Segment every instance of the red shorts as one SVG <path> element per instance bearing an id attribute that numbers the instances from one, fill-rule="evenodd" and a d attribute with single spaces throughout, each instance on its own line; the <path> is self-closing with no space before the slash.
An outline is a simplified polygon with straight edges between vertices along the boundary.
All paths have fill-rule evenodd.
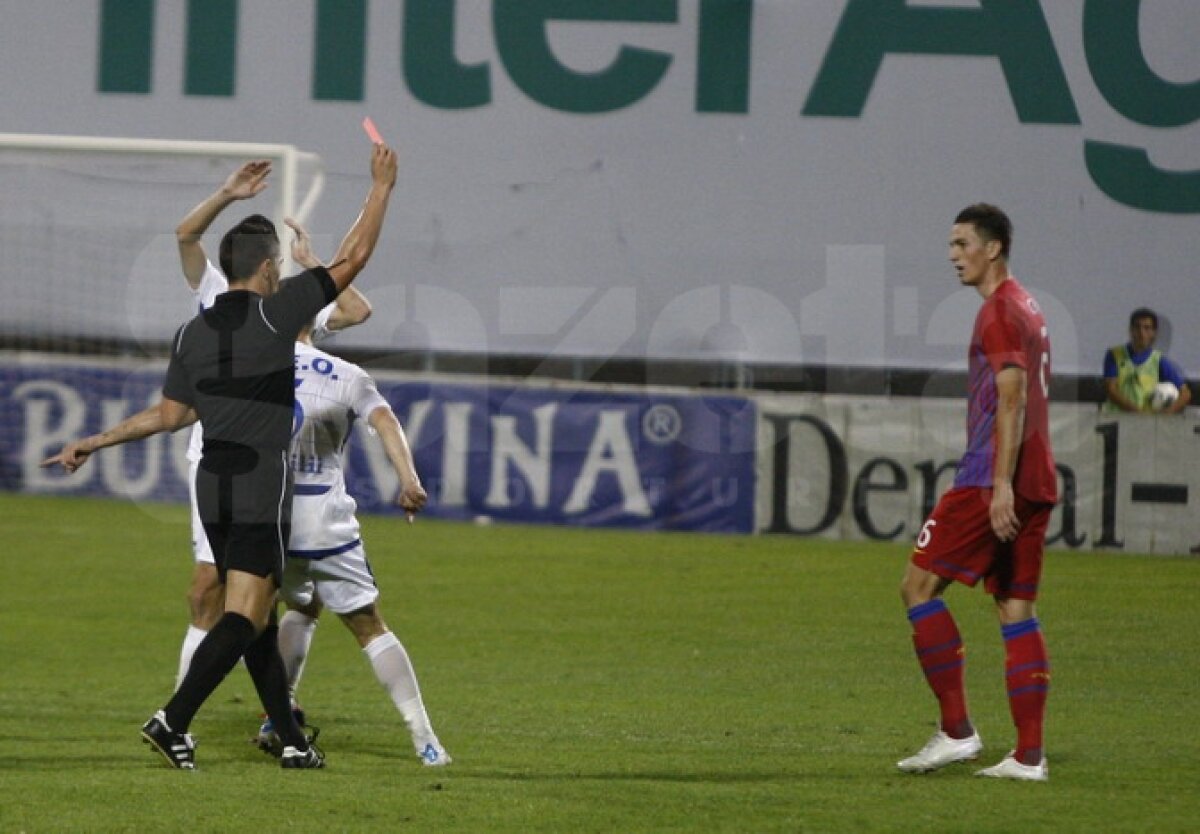
<path id="1" fill-rule="evenodd" d="M 942 496 L 920 533 L 911 560 L 914 565 L 946 579 L 973 586 L 983 577 L 988 593 L 996 597 L 1036 600 L 1042 567 L 1045 535 L 1053 504 L 1031 502 L 1019 495 L 1015 496 L 1015 510 L 1020 523 L 1019 531 L 1014 541 L 1002 542 L 993 533 L 989 513 L 992 490 L 976 487 L 953 488 Z"/>

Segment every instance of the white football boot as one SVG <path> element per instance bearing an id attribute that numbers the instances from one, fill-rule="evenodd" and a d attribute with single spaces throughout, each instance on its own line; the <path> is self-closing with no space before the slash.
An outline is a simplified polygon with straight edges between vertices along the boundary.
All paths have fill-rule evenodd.
<path id="1" fill-rule="evenodd" d="M 982 741 L 977 732 L 964 739 L 953 739 L 941 730 L 935 733 L 921 750 L 914 755 L 898 762 L 897 769 L 909 773 L 923 773 L 939 769 L 953 763 L 976 759 L 982 749 Z"/>
<path id="2" fill-rule="evenodd" d="M 1045 757 L 1036 765 L 1025 765 L 1014 758 L 1015 751 L 1011 751 L 998 764 L 978 771 L 976 775 L 995 778 L 1004 778 L 1029 781 L 1048 781 L 1048 765 Z"/>

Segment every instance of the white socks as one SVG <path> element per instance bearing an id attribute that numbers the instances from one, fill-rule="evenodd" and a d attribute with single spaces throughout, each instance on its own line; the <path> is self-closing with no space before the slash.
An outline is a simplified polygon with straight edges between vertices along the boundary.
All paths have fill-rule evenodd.
<path id="1" fill-rule="evenodd" d="M 303 672 L 318 621 L 298 611 L 288 610 L 280 619 L 278 629 L 278 641 L 280 654 L 283 660 L 287 676 L 289 693 L 293 705 L 296 704 L 295 692 Z"/>
<path id="2" fill-rule="evenodd" d="M 362 650 L 372 666 L 376 676 L 401 714 L 410 731 L 415 749 L 420 753 L 429 743 L 441 751 L 441 746 L 432 728 L 422 700 L 419 687 L 408 654 L 396 636 L 389 630 L 368 643 Z M 299 612 L 289 610 L 280 618 L 278 635 L 279 649 L 287 672 L 289 689 L 294 705 L 296 688 L 300 680 L 318 621 Z M 197 645 L 206 632 L 198 632 Z"/>
<path id="3" fill-rule="evenodd" d="M 179 688 L 190 667 L 191 660 L 198 646 L 208 634 L 207 630 L 203 630 L 189 624 L 181 647 L 175 689 Z"/>
<path id="4" fill-rule="evenodd" d="M 411 733 L 415 749 L 420 753 L 428 743 L 441 750 L 440 745 L 433 731 L 421 698 L 419 687 L 410 660 L 404 647 L 392 632 L 387 631 L 369 643 L 363 650 L 372 665 L 377 678 L 386 690 L 404 719 Z"/>

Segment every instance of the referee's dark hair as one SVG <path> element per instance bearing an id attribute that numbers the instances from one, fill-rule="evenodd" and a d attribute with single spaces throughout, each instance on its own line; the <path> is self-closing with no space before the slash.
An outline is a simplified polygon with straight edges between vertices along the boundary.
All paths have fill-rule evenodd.
<path id="1" fill-rule="evenodd" d="M 1000 242 L 1002 256 L 1007 260 L 1010 252 L 1013 236 L 1013 226 L 1007 215 L 996 206 L 985 203 L 976 203 L 960 211 L 954 222 L 958 224 L 971 223 L 984 241 L 995 240 Z"/>
<path id="2" fill-rule="evenodd" d="M 252 276 L 264 260 L 278 257 L 280 249 L 278 234 L 272 220 L 260 214 L 254 214 L 245 218 L 227 232 L 220 242 L 219 259 L 221 268 L 229 282 L 242 281 Z"/>

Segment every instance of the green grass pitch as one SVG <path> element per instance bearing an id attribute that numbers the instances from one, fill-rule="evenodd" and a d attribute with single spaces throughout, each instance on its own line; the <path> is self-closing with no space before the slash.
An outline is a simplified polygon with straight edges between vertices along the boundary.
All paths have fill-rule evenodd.
<path id="1" fill-rule="evenodd" d="M 260 711 L 245 670 L 236 668 L 194 721 L 198 770 L 170 771 L 138 739 L 138 727 L 169 695 L 186 618 L 184 592 L 191 568 L 184 507 L 0 494 L 0 831 L 464 831 L 625 832 L 629 831 L 998 832 L 1194 831 L 1200 816 L 1200 598 L 1200 561 L 1106 553 L 1050 553 L 1040 609 L 1054 668 L 1047 732 L 1051 782 L 1026 784 L 977 779 L 970 765 L 920 777 L 898 774 L 893 763 L 920 746 L 934 727 L 935 706 L 916 665 L 897 588 L 907 548 L 784 537 L 728 537 L 465 525 L 367 517 L 363 534 L 383 592 L 381 610 L 412 656 L 434 724 L 456 761 L 447 770 L 424 770 L 413 757 L 406 732 L 347 630 L 332 618 L 319 626 L 300 695 L 329 757 L 325 772 L 284 772 L 249 743 Z M 983 765 L 999 759 L 1012 743 L 997 624 L 985 593 L 955 587 L 946 596 L 965 636 L 972 711 L 986 745 Z"/>

